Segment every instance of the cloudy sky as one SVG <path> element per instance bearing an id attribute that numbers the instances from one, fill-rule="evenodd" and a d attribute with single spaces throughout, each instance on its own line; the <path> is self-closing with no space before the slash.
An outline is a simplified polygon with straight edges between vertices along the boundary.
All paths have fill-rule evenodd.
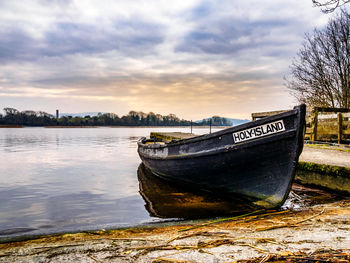
<path id="1" fill-rule="evenodd" d="M 215 115 L 240 118 L 248 118 L 251 112 L 283 109 L 291 107 L 296 103 L 283 84 L 283 76 L 288 75 L 288 68 L 301 45 L 305 33 L 326 24 L 330 16 L 313 7 L 311 0 L 238 0 L 218 1 L 202 0 L 154 1 L 62 0 L 14 1 L 0 0 L 0 108 L 12 107 L 22 110 L 43 110 L 53 114 L 57 110 L 71 113 L 92 111 L 111 112 L 123 115 L 132 110 L 165 114 L 174 113 L 181 118 L 198 119 Z"/>

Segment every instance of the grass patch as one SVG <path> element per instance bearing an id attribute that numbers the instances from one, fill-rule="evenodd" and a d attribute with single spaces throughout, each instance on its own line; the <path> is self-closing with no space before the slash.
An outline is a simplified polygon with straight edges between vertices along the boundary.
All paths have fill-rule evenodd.
<path id="1" fill-rule="evenodd" d="M 334 166 L 322 164 L 318 164 L 310 162 L 299 162 L 298 165 L 298 169 L 304 171 L 313 172 L 321 174 L 336 176 L 346 177 L 350 177 L 350 169 L 345 167 L 338 166 Z"/>

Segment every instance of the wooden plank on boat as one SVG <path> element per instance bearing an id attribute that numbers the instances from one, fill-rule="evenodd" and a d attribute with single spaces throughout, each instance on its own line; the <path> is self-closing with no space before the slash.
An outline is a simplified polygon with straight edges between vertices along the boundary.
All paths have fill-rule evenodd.
<path id="1" fill-rule="evenodd" d="M 163 141 L 166 142 L 170 142 L 173 140 L 178 140 L 191 138 L 197 136 L 197 135 L 191 133 L 173 132 L 151 132 L 150 137 L 150 138 Z"/>
<path id="2" fill-rule="evenodd" d="M 288 111 L 286 110 L 281 110 L 277 111 L 263 112 L 253 113 L 251 114 L 252 118 L 252 120 L 256 120 L 258 119 L 267 117 L 282 113 Z"/>

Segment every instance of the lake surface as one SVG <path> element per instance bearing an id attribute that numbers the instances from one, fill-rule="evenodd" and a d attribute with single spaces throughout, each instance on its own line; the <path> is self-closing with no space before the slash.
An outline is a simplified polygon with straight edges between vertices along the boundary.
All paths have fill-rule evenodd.
<path id="1" fill-rule="evenodd" d="M 189 132 L 191 128 L 102 128 L 0 128 L 0 240 L 4 237 L 32 234 L 54 233 L 66 231 L 74 231 L 121 227 L 155 222 L 173 218 L 190 218 L 182 213 L 180 208 L 177 213 L 156 213 L 147 200 L 147 191 L 140 193 L 140 187 L 151 189 L 156 186 L 144 185 L 150 180 L 142 180 L 144 174 L 140 166 L 141 162 L 137 153 L 137 140 L 143 136 L 148 136 L 151 131 L 176 131 Z M 211 211 L 215 214 L 224 214 L 222 210 L 217 211 L 215 207 L 229 205 L 215 201 Z M 207 128 L 199 128 L 192 131 L 197 134 L 209 133 Z M 170 195 L 178 197 L 186 194 L 170 189 Z M 202 198 L 190 196 L 198 201 L 192 207 L 198 207 L 198 203 L 209 201 Z M 169 194 L 160 193 L 165 199 Z M 165 189 L 166 185 L 158 188 Z"/>

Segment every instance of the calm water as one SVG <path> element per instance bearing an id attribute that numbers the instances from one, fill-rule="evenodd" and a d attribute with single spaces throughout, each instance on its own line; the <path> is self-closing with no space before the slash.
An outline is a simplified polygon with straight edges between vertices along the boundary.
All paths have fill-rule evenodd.
<path id="1" fill-rule="evenodd" d="M 137 172 L 141 162 L 138 156 L 136 142 L 140 137 L 149 135 L 150 131 L 178 131 L 189 132 L 189 128 L 30 128 L 8 129 L 2 128 L 0 132 L 0 237 L 28 234 L 47 233 L 117 227 L 147 223 L 161 220 L 166 217 L 153 212 L 146 200 L 144 193 L 140 193 L 142 171 Z M 199 134 L 207 133 L 209 129 L 194 129 L 194 133 Z M 181 212 L 170 216 L 181 217 Z"/>

